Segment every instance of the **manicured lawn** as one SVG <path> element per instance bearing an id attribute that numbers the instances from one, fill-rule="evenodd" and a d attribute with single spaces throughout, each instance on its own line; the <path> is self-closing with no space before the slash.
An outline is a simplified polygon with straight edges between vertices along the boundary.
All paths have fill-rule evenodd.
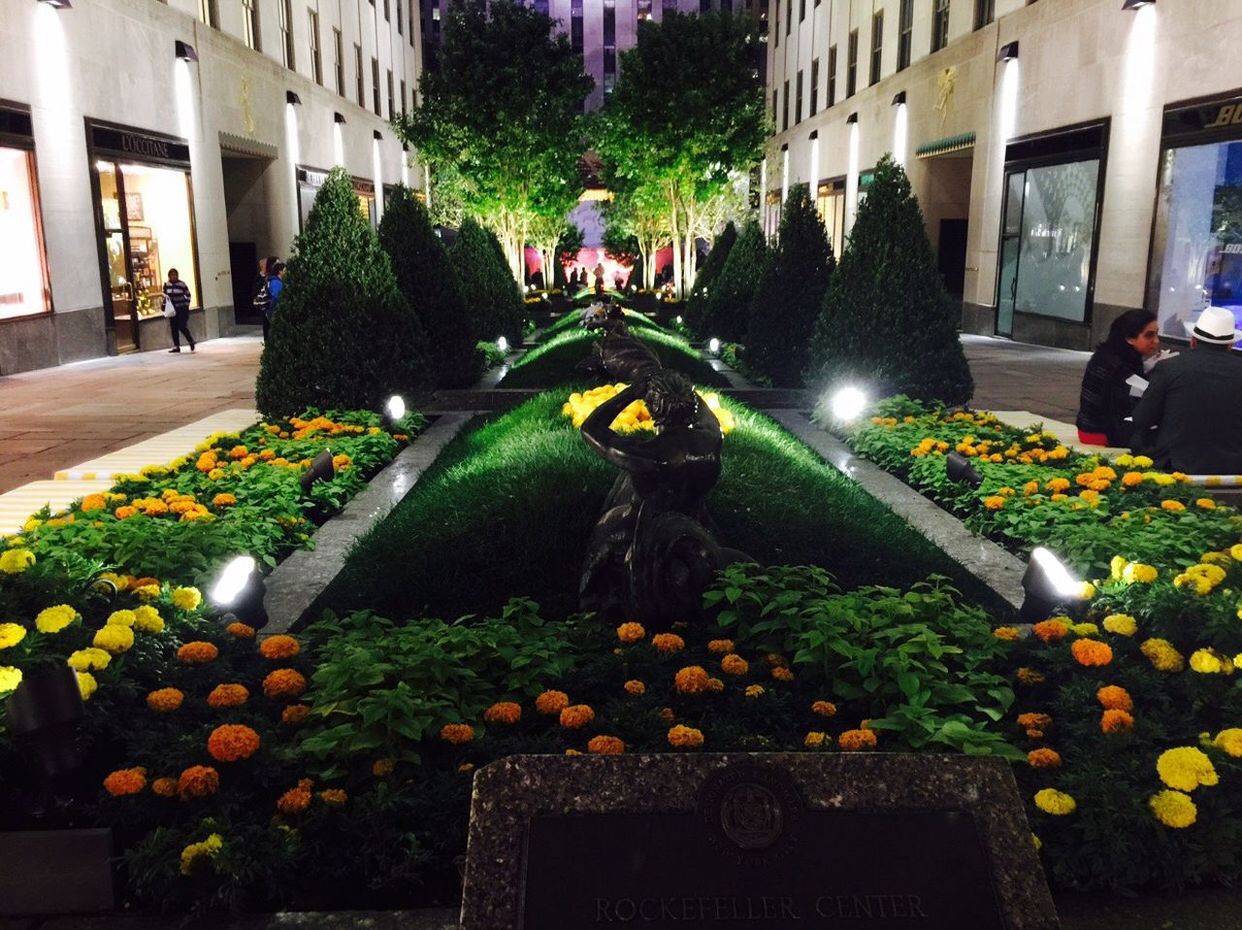
<path id="1" fill-rule="evenodd" d="M 517 361 L 498 386 L 505 388 L 547 387 L 583 382 L 586 378 L 576 366 L 591 353 L 591 345 L 598 335 L 570 327 L 533 349 Z M 710 364 L 683 340 L 652 325 L 637 324 L 631 331 L 653 348 L 665 366 L 683 373 L 697 384 L 716 387 L 727 386 L 727 381 L 711 368 Z"/>

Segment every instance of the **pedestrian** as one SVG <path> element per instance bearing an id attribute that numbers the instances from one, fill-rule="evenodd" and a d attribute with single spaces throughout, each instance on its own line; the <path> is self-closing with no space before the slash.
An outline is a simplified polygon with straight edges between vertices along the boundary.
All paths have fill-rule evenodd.
<path id="1" fill-rule="evenodd" d="M 172 303 L 174 314 L 170 319 L 171 333 L 174 345 L 170 353 L 180 353 L 180 335 L 184 333 L 192 353 L 196 350 L 196 343 L 188 327 L 191 293 L 186 283 L 180 280 L 178 270 L 173 268 L 168 271 L 168 280 L 162 288 L 166 300 Z"/>
<path id="2" fill-rule="evenodd" d="M 1136 377 L 1144 379 L 1144 360 L 1155 355 L 1160 346 L 1156 316 L 1148 310 L 1130 309 L 1119 316 L 1112 322 L 1107 338 L 1098 346 L 1088 362 L 1081 385 L 1080 405 L 1076 423 L 1080 442 L 1091 445 L 1121 447 L 1129 447 L 1132 427 L 1129 419 L 1138 401 L 1129 379 Z"/>
<path id="3" fill-rule="evenodd" d="M 271 296 L 267 285 L 269 269 L 273 269 L 279 260 L 275 255 L 259 260 L 258 275 L 252 288 L 252 308 L 259 316 L 262 324 L 263 338 L 265 343 L 269 333 L 269 315 L 271 300 Z"/>
<path id="4" fill-rule="evenodd" d="M 1242 475 L 1242 407 L 1236 401 L 1242 394 L 1242 357 L 1231 348 L 1242 337 L 1232 312 L 1224 308 L 1207 307 L 1193 324 L 1186 322 L 1191 349 L 1154 367 L 1150 383 L 1133 414 L 1134 451 L 1150 454 L 1158 468 L 1200 475 Z"/>
<path id="5" fill-rule="evenodd" d="M 269 266 L 268 287 L 270 299 L 267 315 L 269 323 L 274 318 L 277 311 L 280 297 L 283 291 L 286 264 L 278 260 Z"/>

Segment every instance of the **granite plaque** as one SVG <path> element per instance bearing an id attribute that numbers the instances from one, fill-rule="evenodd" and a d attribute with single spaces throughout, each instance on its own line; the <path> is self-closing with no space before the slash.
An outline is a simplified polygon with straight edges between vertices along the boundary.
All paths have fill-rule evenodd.
<path id="1" fill-rule="evenodd" d="M 822 929 L 845 927 L 941 930 L 1041 930 L 1059 926 L 1008 766 L 1000 760 L 916 755 L 775 754 L 579 757 L 525 756 L 501 760 L 476 773 L 462 917 L 463 930 L 564 930 L 627 925 L 655 930 L 701 930 L 723 926 Z"/>

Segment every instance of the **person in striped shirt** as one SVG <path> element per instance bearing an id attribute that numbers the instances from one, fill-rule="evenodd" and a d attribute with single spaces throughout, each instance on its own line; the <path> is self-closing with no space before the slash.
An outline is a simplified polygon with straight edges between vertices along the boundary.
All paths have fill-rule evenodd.
<path id="1" fill-rule="evenodd" d="M 188 327 L 188 323 L 191 299 L 191 292 L 186 283 L 180 280 L 178 270 L 174 268 L 168 271 L 168 280 L 163 287 L 164 296 L 172 303 L 176 315 L 169 319 L 174 348 L 169 351 L 173 353 L 180 353 L 180 335 L 184 334 L 189 344 L 191 352 L 195 351 L 196 343 Z"/>

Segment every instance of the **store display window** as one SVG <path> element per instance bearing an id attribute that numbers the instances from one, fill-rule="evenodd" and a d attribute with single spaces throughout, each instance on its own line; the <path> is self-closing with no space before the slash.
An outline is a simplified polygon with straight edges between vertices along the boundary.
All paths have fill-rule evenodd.
<path id="1" fill-rule="evenodd" d="M 816 206 L 818 215 L 825 226 L 826 233 L 835 256 L 839 259 L 844 247 L 844 227 L 846 178 L 840 177 L 820 182 L 817 187 Z"/>
<path id="2" fill-rule="evenodd" d="M 50 295 L 42 235 L 32 141 L 20 134 L 3 130 L 29 130 L 29 114 L 2 110 L 0 114 L 0 256 L 0 320 L 42 313 L 50 310 Z"/>

